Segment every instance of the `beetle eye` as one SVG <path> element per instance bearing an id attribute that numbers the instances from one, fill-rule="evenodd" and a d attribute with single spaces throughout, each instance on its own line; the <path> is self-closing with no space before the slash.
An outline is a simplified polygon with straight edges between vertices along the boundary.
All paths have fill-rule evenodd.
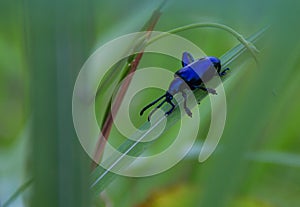
<path id="1" fill-rule="evenodd" d="M 221 65 L 219 63 L 215 63 L 217 64 L 214 64 L 214 67 L 217 69 L 215 70 L 220 70 L 221 69 Z"/>

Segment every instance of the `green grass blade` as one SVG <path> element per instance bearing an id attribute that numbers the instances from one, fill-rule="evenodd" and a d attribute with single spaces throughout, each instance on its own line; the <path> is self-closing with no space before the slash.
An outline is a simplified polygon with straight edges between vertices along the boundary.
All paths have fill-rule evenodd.
<path id="1" fill-rule="evenodd" d="M 108 169 L 105 169 L 100 166 L 93 171 L 90 176 L 90 187 L 93 193 L 97 195 L 99 193 L 104 190 L 106 186 L 112 182 L 117 176 L 117 175 L 111 172 L 110 173 L 110 169 L 117 166 L 120 169 L 124 168 L 130 164 L 123 161 L 123 157 L 113 156 L 103 162 L 110 164 L 107 166 L 112 166 Z M 131 138 L 126 141 L 119 147 L 118 151 L 124 154 L 134 156 L 138 156 L 142 154 L 154 141 L 150 142 L 143 143 L 139 142 L 146 137 L 151 131 L 156 129 L 157 124 L 162 121 L 165 117 L 163 117 L 157 121 L 155 126 L 149 128 L 150 124 L 151 123 L 147 122 L 140 127 L 141 130 L 149 129 L 143 134 L 137 133 L 133 134 Z M 222 62 L 224 67 L 235 65 L 239 65 L 241 62 L 245 62 L 252 58 L 247 55 L 247 53 L 245 46 L 240 44 L 230 50 L 220 58 Z M 181 119 L 180 112 L 177 107 L 174 111 L 167 119 L 167 124 L 165 130 L 172 126 Z M 265 28 L 260 30 L 248 38 L 247 40 L 253 44 L 257 42 L 262 36 L 266 29 Z M 206 97 L 207 93 L 200 90 L 196 90 L 194 94 L 199 102 Z M 222 77 L 223 81 L 231 75 Z M 167 110 L 167 106 L 162 108 L 165 112 Z M 138 141 L 131 141 L 136 140 Z"/>
<path id="2" fill-rule="evenodd" d="M 2 207 L 6 207 L 10 206 L 11 203 L 21 194 L 29 187 L 30 187 L 33 182 L 33 178 L 30 179 L 24 183 L 17 189 L 15 193 L 12 194 L 8 200 L 4 203 Z"/>

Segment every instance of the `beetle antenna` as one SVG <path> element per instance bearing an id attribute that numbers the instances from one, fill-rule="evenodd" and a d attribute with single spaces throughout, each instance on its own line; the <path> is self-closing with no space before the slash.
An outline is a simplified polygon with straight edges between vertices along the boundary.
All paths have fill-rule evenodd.
<path id="1" fill-rule="evenodd" d="M 167 100 L 165 100 L 161 102 L 156 108 L 152 110 L 148 117 L 148 121 L 150 121 L 151 116 L 153 115 L 155 111 L 161 107 L 166 101 Z"/>
<path id="2" fill-rule="evenodd" d="M 141 110 L 140 115 L 141 117 L 145 111 L 149 108 L 155 104 L 167 95 L 165 93 L 164 95 L 160 97 L 146 106 Z"/>

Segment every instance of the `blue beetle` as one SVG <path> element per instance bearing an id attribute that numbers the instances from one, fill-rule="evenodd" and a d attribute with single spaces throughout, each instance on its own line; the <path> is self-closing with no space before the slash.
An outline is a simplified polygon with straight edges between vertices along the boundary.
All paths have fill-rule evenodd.
<path id="1" fill-rule="evenodd" d="M 191 117 L 192 113 L 186 104 L 187 100 L 187 95 L 185 91 L 187 84 L 191 90 L 200 89 L 212 94 L 217 94 L 215 89 L 203 87 L 205 86 L 202 84 L 207 82 L 217 75 L 224 76 L 229 69 L 229 68 L 224 69 L 221 73 L 221 62 L 218 58 L 211 56 L 202 58 L 195 60 L 190 53 L 184 52 L 182 56 L 182 68 L 174 73 L 174 79 L 171 83 L 166 93 L 162 96 L 157 99 L 146 106 L 141 110 L 140 115 L 142 115 L 149 108 L 155 104 L 162 99 L 165 98 L 148 116 L 148 122 L 152 114 L 166 102 L 170 104 L 172 107 L 169 111 L 164 114 L 167 116 L 172 113 L 176 105 L 172 101 L 174 94 L 181 92 L 184 99 L 184 108 L 187 114 Z"/>

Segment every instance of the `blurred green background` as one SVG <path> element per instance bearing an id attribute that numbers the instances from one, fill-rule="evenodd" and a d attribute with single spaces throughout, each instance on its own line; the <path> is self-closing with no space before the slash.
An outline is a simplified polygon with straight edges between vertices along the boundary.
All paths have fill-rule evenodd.
<path id="1" fill-rule="evenodd" d="M 300 122 L 299 69 L 300 46 L 299 35 L 300 3 L 296 1 L 257 1 L 218 0 L 204 1 L 189 0 L 183 1 L 168 1 L 154 30 L 165 31 L 181 26 L 198 22 L 216 22 L 228 25 L 247 37 L 267 25 L 271 27 L 256 46 L 261 52 L 259 56 L 261 68 L 257 69 L 254 63 L 245 65 L 243 69 L 225 83 L 228 110 L 226 126 L 217 150 L 205 163 L 198 163 L 197 154 L 192 153 L 170 170 L 158 175 L 142 178 L 117 177 L 105 191 L 96 198 L 89 194 L 88 183 L 91 161 L 79 144 L 72 122 L 72 93 L 77 74 L 86 60 L 99 46 L 123 34 L 139 31 L 148 20 L 161 1 L 131 0 L 118 1 L 114 0 L 77 0 L 47 1 L 40 0 L 10 1 L 3 0 L 0 5 L 0 115 L 0 206 L 6 202 L 23 183 L 33 178 L 33 183 L 19 194 L 9 206 L 135 206 L 146 207 L 151 206 L 252 207 L 293 207 L 300 206 Z M 200 47 L 209 55 L 220 56 L 236 45 L 238 41 L 227 33 L 214 29 L 196 29 L 179 33 Z M 157 66 L 176 71 L 181 66 L 177 61 L 151 54 L 145 54 L 139 67 Z M 151 96 L 145 94 L 135 98 L 133 109 L 129 111 L 133 123 L 138 126 L 146 120 L 139 117 L 134 109 L 143 107 L 162 91 L 153 91 Z M 209 117 L 204 117 L 203 129 L 199 132 L 199 140 L 205 137 L 205 128 L 209 123 Z M 178 130 L 176 125 L 167 132 L 171 134 Z M 204 110 L 209 104 L 200 105 L 200 110 Z M 97 105 L 99 113 L 105 106 Z"/>

